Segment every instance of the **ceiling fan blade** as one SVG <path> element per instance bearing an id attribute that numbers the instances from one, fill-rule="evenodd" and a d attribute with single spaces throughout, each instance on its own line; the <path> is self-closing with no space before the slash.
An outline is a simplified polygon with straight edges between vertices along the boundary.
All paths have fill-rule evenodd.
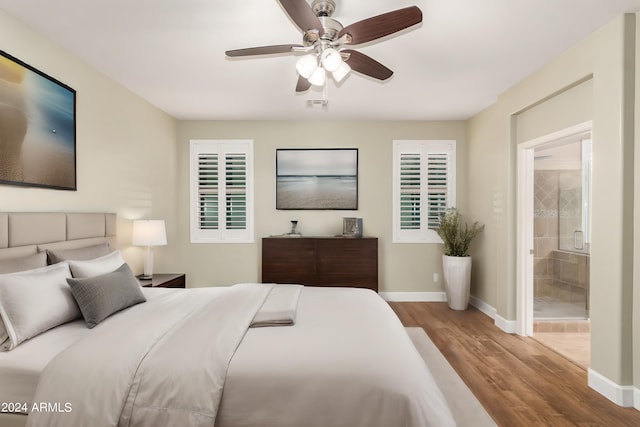
<path id="1" fill-rule="evenodd" d="M 317 16 L 316 16 L 311 7 L 305 0 L 278 0 L 289 16 L 296 25 L 303 33 L 313 29 L 317 30 L 319 32 L 318 36 L 321 36 L 325 33 L 321 22 Z"/>
<path id="2" fill-rule="evenodd" d="M 275 45 L 258 47 L 239 49 L 226 51 L 225 54 L 230 57 L 237 57 L 259 55 L 275 54 L 284 53 L 290 53 L 299 48 L 304 49 L 304 46 L 300 45 L 290 45 Z"/>
<path id="3" fill-rule="evenodd" d="M 304 92 L 308 90 L 311 86 L 311 83 L 305 78 L 301 76 L 299 76 L 298 81 L 296 87 L 296 92 Z"/>
<path id="4" fill-rule="evenodd" d="M 355 23 L 343 28 L 340 32 L 338 38 L 348 33 L 351 38 L 350 44 L 354 45 L 368 42 L 394 33 L 419 23 L 422 22 L 422 11 L 416 6 L 412 6 L 369 18 Z"/>
<path id="5" fill-rule="evenodd" d="M 341 53 L 349 54 L 349 58 L 344 61 L 350 66 L 352 70 L 369 76 L 381 80 L 385 80 L 389 78 L 393 75 L 393 71 L 370 57 L 355 50 L 346 49 L 341 51 Z"/>

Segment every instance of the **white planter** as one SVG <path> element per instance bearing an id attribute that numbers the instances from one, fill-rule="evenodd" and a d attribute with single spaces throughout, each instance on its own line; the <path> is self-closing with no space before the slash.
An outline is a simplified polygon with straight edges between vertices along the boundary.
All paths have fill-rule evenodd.
<path id="1" fill-rule="evenodd" d="M 470 284 L 472 260 L 471 257 L 456 257 L 443 255 L 443 273 L 446 293 L 449 307 L 455 310 L 466 310 L 468 305 L 470 293 Z"/>

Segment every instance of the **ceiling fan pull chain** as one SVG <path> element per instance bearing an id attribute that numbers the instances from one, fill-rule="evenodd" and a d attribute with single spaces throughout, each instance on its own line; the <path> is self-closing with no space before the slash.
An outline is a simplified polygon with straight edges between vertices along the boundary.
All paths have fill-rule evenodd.
<path id="1" fill-rule="evenodd" d="M 323 92 L 322 105 L 326 110 L 328 103 L 328 85 L 326 79 L 325 82 L 323 86 Z"/>

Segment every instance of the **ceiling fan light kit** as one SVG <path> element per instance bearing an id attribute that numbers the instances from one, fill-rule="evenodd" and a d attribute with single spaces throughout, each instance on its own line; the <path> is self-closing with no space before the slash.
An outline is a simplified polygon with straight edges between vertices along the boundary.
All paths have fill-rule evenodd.
<path id="1" fill-rule="evenodd" d="M 321 58 L 322 65 L 327 71 L 332 72 L 336 71 L 339 67 L 342 62 L 342 58 L 338 51 L 330 47 L 327 47 L 322 51 Z"/>
<path id="2" fill-rule="evenodd" d="M 299 75 L 303 77 L 308 79 L 311 75 L 318 67 L 317 57 L 312 54 L 308 54 L 303 56 L 297 61 L 296 65 L 296 69 Z"/>
<path id="3" fill-rule="evenodd" d="M 300 77 L 296 86 L 296 92 L 306 92 L 312 85 L 325 87 L 323 91 L 326 95 L 326 71 L 330 72 L 336 82 L 340 82 L 352 71 L 383 81 L 393 76 L 393 71 L 366 55 L 350 48 L 356 45 L 370 42 L 400 31 L 422 22 L 422 13 L 417 6 L 407 7 L 362 20 L 345 27 L 339 22 L 331 17 L 335 10 L 335 2 L 331 0 L 314 0 L 310 6 L 305 0 L 277 0 L 294 23 L 303 32 L 303 45 L 277 45 L 231 50 L 225 52 L 228 57 L 239 57 L 272 54 L 295 53 L 306 53 L 296 63 L 296 69 Z"/>
<path id="4" fill-rule="evenodd" d="M 315 70 L 308 79 L 309 82 L 313 85 L 318 86 L 322 86 L 325 84 L 326 80 L 325 71 L 326 70 L 321 67 L 319 67 L 315 69 Z"/>
<path id="5" fill-rule="evenodd" d="M 351 70 L 351 69 L 347 63 L 343 62 L 342 61 L 338 68 L 334 71 L 332 73 L 334 80 L 339 83 L 340 82 L 348 75 Z"/>

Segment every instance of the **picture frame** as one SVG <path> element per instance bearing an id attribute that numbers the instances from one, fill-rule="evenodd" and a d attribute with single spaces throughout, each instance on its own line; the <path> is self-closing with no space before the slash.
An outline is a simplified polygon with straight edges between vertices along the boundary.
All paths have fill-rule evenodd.
<path id="1" fill-rule="evenodd" d="M 70 87 L 7 53 L 0 50 L 0 184 L 24 186 L 76 191 L 76 91 Z"/>
<path id="2" fill-rule="evenodd" d="M 354 217 L 343 217 L 343 230 L 342 237 L 354 237 L 359 238 L 363 236 L 363 219 Z"/>
<path id="3" fill-rule="evenodd" d="M 358 148 L 319 148 L 289 149 L 276 149 L 276 209 L 281 210 L 358 210 Z"/>

